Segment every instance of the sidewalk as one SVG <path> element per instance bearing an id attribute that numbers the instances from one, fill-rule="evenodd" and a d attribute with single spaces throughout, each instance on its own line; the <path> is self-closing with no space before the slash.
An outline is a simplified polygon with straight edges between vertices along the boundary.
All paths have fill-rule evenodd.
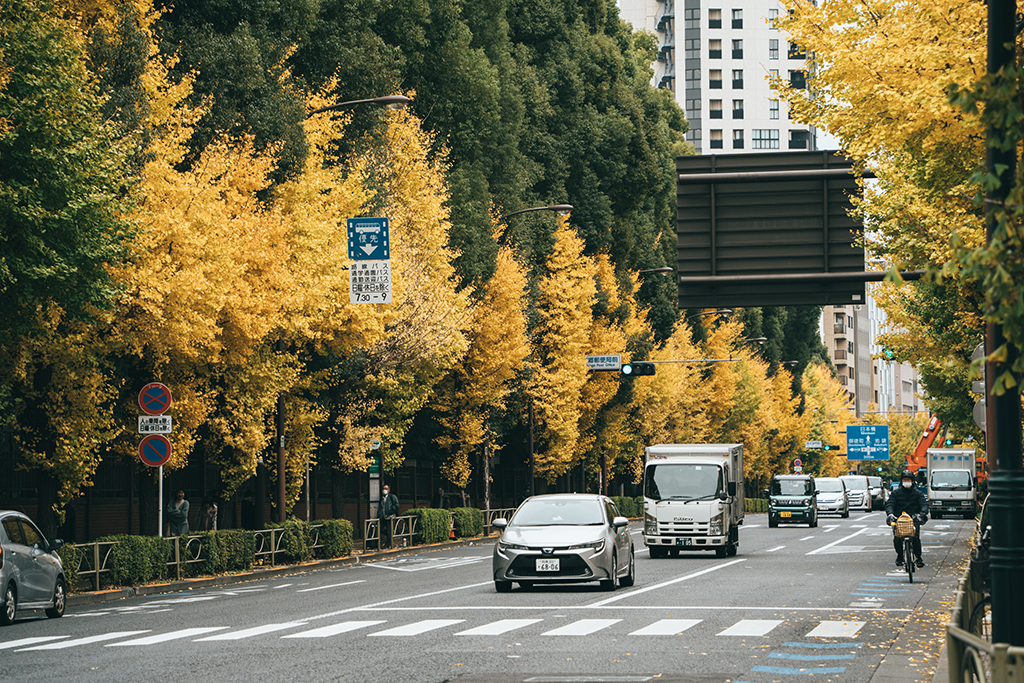
<path id="1" fill-rule="evenodd" d="M 268 567 L 255 567 L 251 571 L 207 577 L 199 577 L 177 581 L 70 594 L 66 602 L 69 607 L 85 606 L 136 597 L 175 593 L 203 588 L 208 588 L 303 574 L 311 572 L 348 566 L 369 562 L 455 548 L 483 545 L 493 545 L 495 537 L 479 537 L 441 543 L 359 553 L 340 558 L 313 561 L 299 564 Z"/>

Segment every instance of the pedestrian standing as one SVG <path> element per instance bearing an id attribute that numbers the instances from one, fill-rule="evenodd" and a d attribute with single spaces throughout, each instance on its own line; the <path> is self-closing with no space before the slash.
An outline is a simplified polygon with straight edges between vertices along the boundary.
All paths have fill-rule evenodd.
<path id="1" fill-rule="evenodd" d="M 440 509 L 444 507 L 444 492 L 442 487 L 439 487 L 433 499 L 432 503 L 432 507 L 436 509 Z"/>
<path id="2" fill-rule="evenodd" d="M 217 526 L 218 506 L 212 497 L 204 497 L 198 522 L 200 531 L 217 531 Z"/>
<path id="3" fill-rule="evenodd" d="M 390 547 L 392 541 L 391 518 L 397 515 L 399 511 L 399 502 L 397 496 L 391 494 L 389 486 L 385 484 L 382 489 L 378 512 L 379 535 L 381 548 Z"/>
<path id="4" fill-rule="evenodd" d="M 256 507 L 253 495 L 251 491 L 245 491 L 241 505 L 241 520 L 243 529 L 256 530 Z"/>
<path id="5" fill-rule="evenodd" d="M 170 501 L 166 509 L 168 520 L 170 534 L 175 536 L 189 533 L 188 517 L 189 509 L 189 504 L 185 497 L 185 492 L 180 489 L 176 492 L 174 500 Z"/>

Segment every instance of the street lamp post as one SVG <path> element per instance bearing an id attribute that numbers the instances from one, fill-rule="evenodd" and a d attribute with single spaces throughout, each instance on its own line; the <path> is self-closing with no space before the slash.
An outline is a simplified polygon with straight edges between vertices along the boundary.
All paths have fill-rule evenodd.
<path id="1" fill-rule="evenodd" d="M 286 520 L 286 460 L 285 437 L 286 411 L 284 391 L 278 395 L 277 404 L 276 429 L 277 433 L 276 437 L 278 476 L 277 504 L 278 510 L 278 521 L 283 524 Z M 386 107 L 393 110 L 404 108 L 411 100 L 407 97 L 399 94 L 374 98 L 339 102 L 307 112 L 306 118 L 322 113 L 347 109 L 367 104 Z M 307 463 L 306 473 L 307 521 L 309 516 L 309 495 L 308 490 L 309 468 Z M 284 347 L 284 339 L 280 338 L 277 345 L 278 354 L 283 353 Z M 262 510 L 263 501 L 259 503 Z"/>
<path id="2" fill-rule="evenodd" d="M 558 204 L 521 209 L 502 215 L 499 219 L 502 223 L 506 223 L 506 230 L 502 234 L 501 243 L 507 239 L 508 231 L 507 219 L 513 216 L 525 213 L 539 211 L 553 211 L 559 216 L 568 215 L 574 207 L 568 204 Z M 529 479 L 528 483 L 530 496 L 534 494 L 535 474 L 534 449 L 534 410 L 532 398 L 530 396 L 528 404 L 529 444 Z M 485 482 L 485 496 L 489 495 L 489 482 Z"/>

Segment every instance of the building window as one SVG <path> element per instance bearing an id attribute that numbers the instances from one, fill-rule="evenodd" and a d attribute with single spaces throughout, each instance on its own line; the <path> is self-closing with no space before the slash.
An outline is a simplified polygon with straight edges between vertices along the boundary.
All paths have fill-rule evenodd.
<path id="1" fill-rule="evenodd" d="M 769 22 L 774 22 L 778 17 L 778 8 L 772 8 L 768 10 L 768 16 Z M 774 25 L 771 25 L 771 28 L 775 28 Z"/>
<path id="2" fill-rule="evenodd" d="M 802 130 L 791 130 L 789 133 L 790 137 L 789 142 L 789 149 L 810 149 L 810 131 Z"/>
<path id="3" fill-rule="evenodd" d="M 723 113 L 722 100 L 709 100 L 709 115 L 711 119 L 723 119 Z"/>
<path id="4" fill-rule="evenodd" d="M 732 87 L 735 89 L 743 89 L 743 70 L 732 70 Z"/>
<path id="5" fill-rule="evenodd" d="M 779 119 L 779 99 L 770 99 L 769 102 L 770 119 L 776 120 Z"/>
<path id="6" fill-rule="evenodd" d="M 789 43 L 788 53 L 787 55 L 788 59 L 806 59 L 806 51 L 801 47 L 793 43 Z"/>
<path id="7" fill-rule="evenodd" d="M 790 85 L 796 89 L 806 89 L 806 76 L 804 71 L 800 70 L 790 70 L 789 75 Z"/>
<path id="8" fill-rule="evenodd" d="M 722 56 L 722 41 L 719 39 L 710 39 L 709 42 L 709 59 L 720 59 Z"/>
<path id="9" fill-rule="evenodd" d="M 740 119 L 744 118 L 744 107 L 743 100 L 733 100 L 732 105 L 732 119 Z"/>
<path id="10" fill-rule="evenodd" d="M 722 89 L 722 70 L 709 70 L 709 89 Z"/>
<path id="11" fill-rule="evenodd" d="M 714 29 L 718 29 L 722 28 L 722 9 L 709 9 L 708 16 L 709 14 L 709 28 Z"/>
<path id="12" fill-rule="evenodd" d="M 779 39 L 769 39 L 769 60 L 779 60 Z"/>
<path id="13" fill-rule="evenodd" d="M 744 146 L 744 138 L 742 129 L 733 129 L 733 149 L 742 149 Z"/>
<path id="14" fill-rule="evenodd" d="M 723 130 L 710 130 L 710 148 L 715 149 L 719 149 L 723 148 Z"/>
<path id="15" fill-rule="evenodd" d="M 743 28 L 742 9 L 732 9 L 732 29 L 739 29 Z"/>
<path id="16" fill-rule="evenodd" d="M 685 57 L 688 59 L 699 59 L 700 41 L 697 39 L 687 39 L 684 44 L 685 48 Z"/>
<path id="17" fill-rule="evenodd" d="M 771 79 L 778 79 L 779 77 L 779 70 L 777 69 L 771 69 L 770 68 L 769 73 Z"/>
<path id="18" fill-rule="evenodd" d="M 779 149 L 779 129 L 754 129 L 752 132 L 752 149 Z"/>
<path id="19" fill-rule="evenodd" d="M 684 28 L 691 29 L 699 29 L 700 12 L 700 8 L 684 9 Z"/>
<path id="20" fill-rule="evenodd" d="M 732 40 L 732 59 L 743 59 L 743 43 L 742 39 Z"/>
<path id="21" fill-rule="evenodd" d="M 700 74 L 700 70 L 690 69 L 689 70 L 685 70 L 684 75 L 686 83 L 686 88 L 691 89 L 699 89 Z"/>

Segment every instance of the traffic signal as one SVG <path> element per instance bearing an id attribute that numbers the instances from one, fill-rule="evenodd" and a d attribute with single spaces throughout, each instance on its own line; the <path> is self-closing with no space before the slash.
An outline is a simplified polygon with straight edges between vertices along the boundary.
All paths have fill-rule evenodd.
<path id="1" fill-rule="evenodd" d="M 635 362 L 622 365 L 621 371 L 623 375 L 632 376 L 636 376 L 655 375 L 655 367 L 654 363 L 648 362 Z"/>
<path id="2" fill-rule="evenodd" d="M 954 439 L 951 437 L 946 437 L 944 441 L 944 445 L 947 447 L 952 446 L 954 443 Z"/>
<path id="3" fill-rule="evenodd" d="M 840 446 L 838 445 L 822 445 L 822 450 L 826 451 L 830 451 L 834 450 L 836 451 L 840 450 Z"/>
<path id="4" fill-rule="evenodd" d="M 893 349 L 889 348 L 883 348 L 882 355 L 885 360 L 889 361 L 893 361 L 896 357 L 896 353 Z"/>

